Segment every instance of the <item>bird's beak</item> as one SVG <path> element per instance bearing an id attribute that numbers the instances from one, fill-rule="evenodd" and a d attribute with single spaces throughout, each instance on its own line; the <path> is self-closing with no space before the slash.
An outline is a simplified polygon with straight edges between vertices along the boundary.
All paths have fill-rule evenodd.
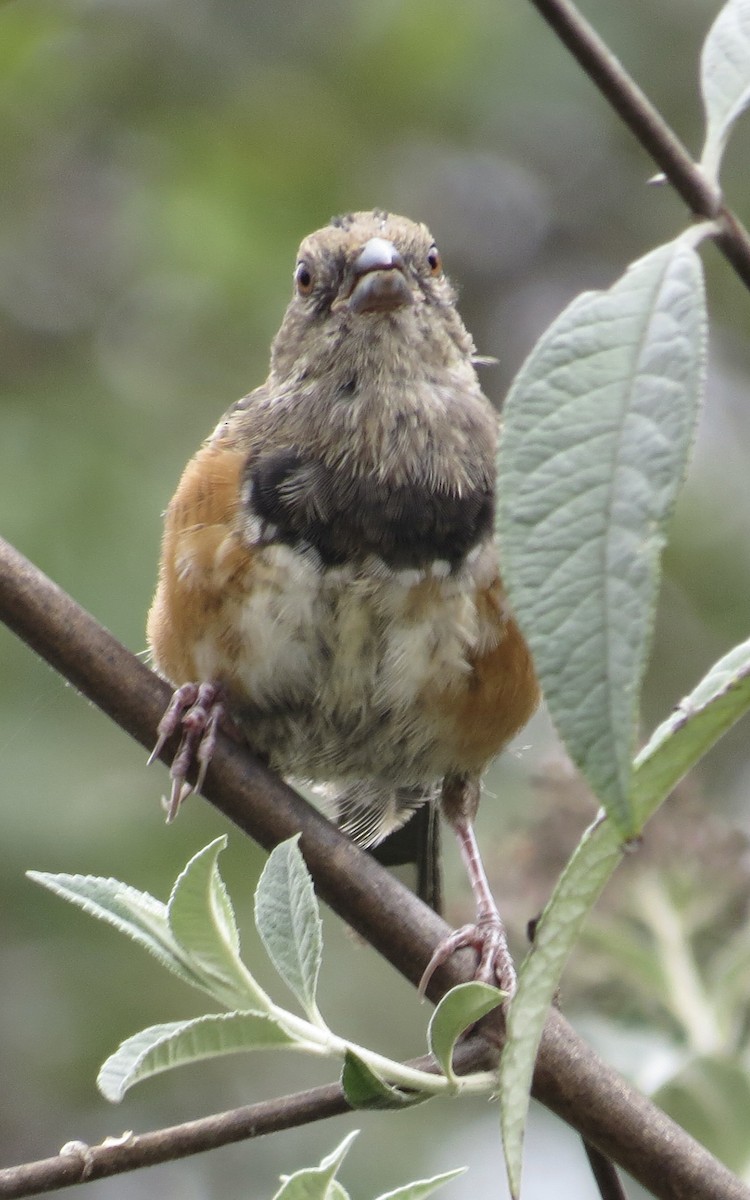
<path id="1" fill-rule="evenodd" d="M 393 311 L 413 303 L 412 292 L 405 275 L 403 258 L 391 241 L 376 237 L 368 240 L 353 263 L 351 282 L 351 289 L 342 301 L 350 311 L 356 313 Z"/>

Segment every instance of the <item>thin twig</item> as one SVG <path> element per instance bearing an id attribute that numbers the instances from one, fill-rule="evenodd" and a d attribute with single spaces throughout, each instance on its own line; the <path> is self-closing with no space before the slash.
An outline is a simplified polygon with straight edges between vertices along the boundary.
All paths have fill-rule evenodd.
<path id="1" fill-rule="evenodd" d="M 204 795 L 239 827 L 267 849 L 301 830 L 301 847 L 321 897 L 407 978 L 416 985 L 435 947 L 448 931 L 444 922 L 292 790 L 228 738 L 221 736 L 205 782 Z M 547 1021 L 534 1075 L 533 1095 L 662 1200 L 750 1200 L 750 1190 L 660 1110 L 612 1070 L 578 1037 L 558 1012 L 552 1010 Z M 66 594 L 6 542 L 0 539 L 0 618 L 80 690 L 144 745 L 153 745 L 156 727 L 171 690 Z M 428 990 L 432 999 L 471 977 L 475 963 L 470 952 L 461 952 L 434 974 Z M 485 1036 L 498 1047 L 503 1043 L 502 1021 L 491 1016 L 482 1023 Z M 175 747 L 167 745 L 162 756 L 167 760 Z"/>
<path id="2" fill-rule="evenodd" d="M 57 1156 L 0 1170 L 0 1197 L 6 1200 L 35 1195 L 182 1158 L 236 1142 L 295 1127 L 350 1111 L 339 1084 L 334 1084 L 270 1101 L 251 1105 L 143 1134 L 108 1140 L 96 1147 L 72 1142 Z"/>
<path id="3" fill-rule="evenodd" d="M 750 288 L 750 235 L 735 214 L 724 204 L 720 190 L 709 182 L 684 145 L 592 27 L 569 0 L 530 0 L 656 163 L 695 215 L 717 222 L 716 244 L 748 288 Z"/>
<path id="4" fill-rule="evenodd" d="M 583 1144 L 592 1173 L 600 1194 L 601 1200 L 627 1200 L 626 1194 L 619 1179 L 614 1165 L 594 1147 L 584 1140 Z"/>
<path id="5" fill-rule="evenodd" d="M 138 1135 L 127 1135 L 92 1147 L 73 1143 L 57 1156 L 0 1170 L 0 1197 L 4 1200 L 13 1200 L 183 1158 L 237 1142 L 252 1139 L 346 1113 L 351 1109 L 339 1084 L 331 1084 L 301 1092 Z M 483 1038 L 475 1036 L 457 1047 L 454 1056 L 454 1067 L 460 1075 L 491 1066 L 492 1054 Z M 438 1067 L 432 1058 L 422 1057 L 407 1064 L 420 1070 L 435 1073 Z"/>

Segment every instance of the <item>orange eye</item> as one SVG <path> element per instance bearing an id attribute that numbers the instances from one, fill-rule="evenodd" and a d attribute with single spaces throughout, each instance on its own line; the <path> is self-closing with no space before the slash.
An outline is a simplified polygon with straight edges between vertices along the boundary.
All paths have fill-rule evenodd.
<path id="1" fill-rule="evenodd" d="M 436 245 L 433 244 L 427 254 L 427 262 L 432 276 L 439 276 L 442 272 L 442 261 L 441 256 Z"/>
<path id="2" fill-rule="evenodd" d="M 312 272 L 307 263 L 301 261 L 296 265 L 295 276 L 295 281 L 297 289 L 300 295 L 305 296 L 309 295 L 312 291 L 314 281 Z"/>

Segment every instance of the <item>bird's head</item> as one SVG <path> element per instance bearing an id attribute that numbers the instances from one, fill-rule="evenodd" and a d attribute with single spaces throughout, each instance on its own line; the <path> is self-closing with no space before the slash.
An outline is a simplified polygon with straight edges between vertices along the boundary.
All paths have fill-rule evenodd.
<path id="1" fill-rule="evenodd" d="M 278 378 L 330 371 L 334 363 L 350 366 L 374 361 L 382 369 L 384 352 L 397 368 L 403 354 L 438 367 L 452 360 L 471 360 L 474 345 L 456 310 L 454 289 L 444 272 L 439 250 L 427 226 L 377 210 L 334 218 L 330 224 L 305 238 L 299 248 L 294 274 L 294 292 L 272 350 L 272 369 Z"/>

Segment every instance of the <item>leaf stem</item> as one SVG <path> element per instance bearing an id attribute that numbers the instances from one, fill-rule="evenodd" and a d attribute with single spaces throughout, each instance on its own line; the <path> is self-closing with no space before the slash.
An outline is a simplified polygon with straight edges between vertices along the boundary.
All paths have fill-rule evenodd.
<path id="1" fill-rule="evenodd" d="M 298 1041 L 300 1049 L 315 1055 L 335 1057 L 342 1060 L 348 1050 L 352 1052 L 389 1083 L 433 1095 L 446 1094 L 479 1094 L 492 1092 L 497 1086 L 497 1074 L 491 1071 L 479 1072 L 450 1079 L 444 1075 L 427 1072 L 389 1058 L 334 1034 L 326 1025 L 320 1027 L 272 1003 L 269 1014 L 287 1033 Z"/>

